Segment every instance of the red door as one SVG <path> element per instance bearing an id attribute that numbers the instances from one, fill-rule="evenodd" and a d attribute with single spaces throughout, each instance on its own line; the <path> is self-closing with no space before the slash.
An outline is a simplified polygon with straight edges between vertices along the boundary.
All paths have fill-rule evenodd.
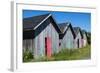
<path id="1" fill-rule="evenodd" d="M 50 37 L 46 37 L 45 40 L 45 53 L 48 58 L 52 57 L 51 56 L 51 38 Z"/>

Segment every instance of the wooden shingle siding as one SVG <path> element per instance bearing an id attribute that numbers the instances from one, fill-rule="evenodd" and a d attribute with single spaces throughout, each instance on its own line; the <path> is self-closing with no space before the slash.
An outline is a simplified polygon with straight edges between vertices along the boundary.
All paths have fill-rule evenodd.
<path id="1" fill-rule="evenodd" d="M 34 44 L 35 42 L 34 56 L 36 56 L 36 58 L 40 57 L 45 56 L 45 52 L 46 54 L 45 49 L 45 39 L 46 37 L 50 37 L 51 39 L 52 44 L 51 42 L 52 49 L 50 50 L 52 50 L 52 54 L 55 53 L 57 53 L 59 50 L 59 39 L 57 31 L 55 30 L 51 22 L 38 36 L 33 40 L 35 40 Z"/>
<path id="2" fill-rule="evenodd" d="M 23 43 L 23 49 L 26 50 L 27 49 L 32 52 L 33 46 L 32 48 L 33 44 L 31 43 L 33 43 L 31 39 L 26 39 L 28 40 L 24 40 Z"/>
<path id="3" fill-rule="evenodd" d="M 75 43 L 73 44 L 75 44 L 75 48 L 82 48 L 83 43 L 82 45 L 83 41 L 83 40 L 80 32 L 79 32 L 76 37 L 75 39 Z M 78 42 L 79 42 L 79 43 L 78 44 Z"/>
<path id="4" fill-rule="evenodd" d="M 56 53 L 59 52 L 59 35 L 53 26 L 51 26 L 51 30 L 52 40 L 52 50 L 53 48 L 52 53 Z"/>
<path id="5" fill-rule="evenodd" d="M 83 39 L 83 46 L 86 46 L 87 44 L 87 40 Z"/>
<path id="6" fill-rule="evenodd" d="M 27 50 L 26 49 L 26 40 L 23 40 L 23 51 Z"/>
<path id="7" fill-rule="evenodd" d="M 34 53 L 34 58 L 36 58 L 44 56 L 44 52 L 43 48 L 44 50 L 44 45 L 43 40 L 44 42 L 43 37 L 43 32 L 41 32 L 38 36 L 34 38 L 35 42 L 34 40 L 35 45 L 34 48 L 35 46 Z"/>
<path id="8" fill-rule="evenodd" d="M 86 46 L 87 44 L 87 37 L 85 33 L 83 35 L 83 46 Z"/>
<path id="9" fill-rule="evenodd" d="M 34 51 L 34 58 L 36 58 L 44 56 L 44 52 L 43 48 L 44 50 L 44 45 L 42 39 L 43 41 L 43 33 L 40 34 L 36 37 L 34 42 L 35 44 L 34 48 L 35 46 Z"/>
<path id="10" fill-rule="evenodd" d="M 61 41 L 60 49 L 74 49 L 74 44 L 75 34 L 72 26 L 71 23 L 61 23 L 60 26 L 59 26 L 62 31 L 63 32 L 59 35 L 60 43 Z M 61 25 L 62 25 L 62 26 L 61 27 Z"/>
<path id="11" fill-rule="evenodd" d="M 71 49 L 75 48 L 74 47 L 74 40 L 73 33 L 72 33 L 70 28 L 69 27 L 65 35 L 65 37 L 64 35 L 61 45 L 62 43 L 62 48 Z"/>

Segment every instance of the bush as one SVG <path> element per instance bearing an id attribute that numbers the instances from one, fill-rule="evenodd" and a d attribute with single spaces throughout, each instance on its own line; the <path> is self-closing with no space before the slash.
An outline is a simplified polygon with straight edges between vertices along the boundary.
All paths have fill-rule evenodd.
<path id="1" fill-rule="evenodd" d="M 23 50 L 23 62 L 27 62 L 31 60 L 32 59 L 33 59 L 32 51 L 31 53 L 29 50 L 25 50 L 24 52 Z"/>

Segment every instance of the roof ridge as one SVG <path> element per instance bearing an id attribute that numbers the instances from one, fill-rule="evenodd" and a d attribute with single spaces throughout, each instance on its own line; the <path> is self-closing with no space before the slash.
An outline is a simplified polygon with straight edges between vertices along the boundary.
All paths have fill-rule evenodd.
<path id="1" fill-rule="evenodd" d="M 61 31 L 63 28 L 63 32 L 61 33 L 64 33 L 70 25 L 72 23 L 70 22 L 66 22 L 62 23 L 58 24 L 58 25 Z M 62 24 L 63 26 L 61 26 Z M 63 24 L 64 24 L 65 25 L 63 25 Z"/>
<path id="2" fill-rule="evenodd" d="M 41 24 L 46 20 L 47 20 L 47 18 L 51 16 L 51 14 L 47 14 L 49 15 L 45 17 L 39 24 L 39 25 L 38 25 L 33 29 L 35 29 Z"/>
<path id="3" fill-rule="evenodd" d="M 47 14 L 43 14 L 34 16 L 23 18 L 24 19 L 34 18 L 37 17 L 47 15 L 47 16 L 51 14 L 49 13 L 45 13 Z"/>
<path id="4" fill-rule="evenodd" d="M 41 23 L 42 21 L 43 23 L 43 19 L 44 20 L 49 16 L 51 16 L 51 14 L 44 14 L 42 15 L 34 16 L 26 18 L 23 18 L 23 23 L 24 25 L 25 23 L 24 28 L 28 29 L 27 28 L 29 29 L 30 27 L 33 28 L 37 27 L 37 25 Z M 33 23 L 34 23 L 34 24 L 33 25 Z M 32 25 L 29 25 L 30 24 Z"/>

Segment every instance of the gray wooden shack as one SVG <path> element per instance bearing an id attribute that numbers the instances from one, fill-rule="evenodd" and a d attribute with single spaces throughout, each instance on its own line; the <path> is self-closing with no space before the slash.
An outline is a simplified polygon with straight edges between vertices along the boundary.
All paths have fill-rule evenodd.
<path id="1" fill-rule="evenodd" d="M 61 41 L 60 45 L 61 47 L 59 48 L 66 49 L 73 49 L 74 48 L 74 44 L 75 34 L 72 26 L 71 23 L 67 22 L 69 23 L 65 23 L 59 24 L 60 30 L 63 32 L 59 35 L 60 39 L 60 43 Z"/>
<path id="2" fill-rule="evenodd" d="M 51 14 L 43 14 L 45 15 L 33 16 L 35 17 L 24 18 L 23 21 L 23 50 L 27 50 L 26 49 L 30 50 L 33 54 L 34 58 L 39 58 L 45 56 L 49 56 L 49 58 L 52 54 L 60 52 L 59 51 L 59 33 L 61 33 L 60 29 L 59 28 Z"/>
<path id="3" fill-rule="evenodd" d="M 75 48 L 82 48 L 83 46 L 83 37 L 81 29 L 78 27 L 74 27 L 73 30 L 74 28 L 74 32 L 76 36 L 75 38 L 74 45 Z"/>

